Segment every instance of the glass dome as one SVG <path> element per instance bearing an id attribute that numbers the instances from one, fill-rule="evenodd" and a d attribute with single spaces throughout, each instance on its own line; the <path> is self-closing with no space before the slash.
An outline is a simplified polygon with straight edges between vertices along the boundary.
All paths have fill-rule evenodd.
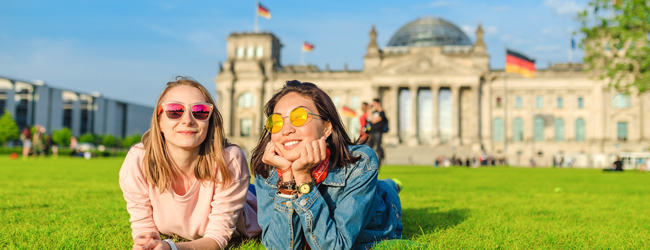
<path id="1" fill-rule="evenodd" d="M 444 46 L 448 45 L 459 46 L 470 46 L 473 44 L 465 33 L 455 25 L 440 18 L 428 17 L 424 17 L 416 20 L 402 27 L 393 35 L 388 44 L 388 46 L 392 46 L 396 47 L 400 46 L 417 47 Z"/>

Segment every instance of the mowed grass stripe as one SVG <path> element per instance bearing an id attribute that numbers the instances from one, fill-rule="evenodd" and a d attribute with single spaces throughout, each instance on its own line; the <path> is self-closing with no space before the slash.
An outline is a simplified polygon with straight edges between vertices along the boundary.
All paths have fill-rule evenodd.
<path id="1" fill-rule="evenodd" d="M 464 168 L 435 168 L 424 166 L 386 166 L 381 169 L 379 178 L 399 178 L 405 185 L 401 194 L 405 235 L 408 239 L 429 244 L 432 249 L 484 248 L 527 249 L 650 249 L 650 203 L 648 199 L 650 191 L 650 174 L 631 171 L 620 173 L 606 173 L 592 169 L 537 169 L 496 167 L 472 169 Z M 101 158 L 89 160 L 61 157 L 53 159 L 10 160 L 4 156 L 0 161 L 0 169 L 3 174 L 0 180 L 0 222 L 3 228 L 0 232 L 0 248 L 15 249 L 129 249 L 131 245 L 129 218 L 118 182 L 118 174 L 123 158 Z M 260 249 L 260 242 L 250 241 L 234 247 L 240 249 Z"/>

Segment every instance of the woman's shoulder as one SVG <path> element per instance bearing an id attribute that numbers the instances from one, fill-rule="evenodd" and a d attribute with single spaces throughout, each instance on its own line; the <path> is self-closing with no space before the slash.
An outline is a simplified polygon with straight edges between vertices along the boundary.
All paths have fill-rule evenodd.
<path id="1" fill-rule="evenodd" d="M 350 172 L 366 171 L 376 169 L 378 169 L 378 159 L 376 153 L 369 146 L 362 144 L 358 145 L 348 145 L 347 148 L 348 152 L 354 157 L 359 157 L 360 159 L 358 161 L 347 166 L 354 169 Z"/>
<path id="2" fill-rule="evenodd" d="M 248 174 L 248 164 L 244 153 L 242 149 L 237 146 L 233 145 L 224 149 L 224 161 L 229 170 L 237 175 L 241 175 L 243 173 Z"/>
<path id="3" fill-rule="evenodd" d="M 129 150 L 125 158 L 119 173 L 122 179 L 127 176 L 132 175 L 136 175 L 138 176 L 143 175 L 142 168 L 142 163 L 145 153 L 145 149 L 143 143 L 139 143 L 132 146 Z"/>

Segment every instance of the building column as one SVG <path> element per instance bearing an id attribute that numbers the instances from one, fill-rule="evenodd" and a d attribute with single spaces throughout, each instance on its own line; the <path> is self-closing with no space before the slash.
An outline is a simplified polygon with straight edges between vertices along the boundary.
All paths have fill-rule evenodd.
<path id="1" fill-rule="evenodd" d="M 396 86 L 392 86 L 385 90 L 387 94 L 382 96 L 388 97 L 386 102 L 382 102 L 387 118 L 389 121 L 389 131 L 383 139 L 383 144 L 392 144 L 396 145 L 399 144 L 399 140 L 398 131 L 399 131 L 398 124 L 399 117 L 398 116 L 398 111 L 399 107 L 398 103 L 399 97 L 399 88 Z M 387 106 L 390 109 L 386 109 Z"/>
<path id="2" fill-rule="evenodd" d="M 233 123 L 231 117 L 232 119 L 233 102 L 233 92 L 232 83 L 227 83 L 232 85 L 225 88 L 224 89 L 224 93 L 222 93 L 222 95 L 224 107 L 221 108 L 220 111 L 222 113 L 223 123 L 225 134 L 229 136 L 233 136 L 233 128 L 232 130 Z"/>
<path id="3" fill-rule="evenodd" d="M 473 123 L 476 127 L 475 126 L 472 130 L 471 138 L 472 144 L 480 143 L 480 137 L 479 139 L 480 129 L 480 108 L 479 87 L 477 86 L 473 86 L 472 88 L 471 86 L 472 96 L 472 100 L 471 104 L 474 110 L 473 111 L 472 119 Z"/>
<path id="4" fill-rule="evenodd" d="M 460 98 L 459 91 L 460 87 L 458 86 L 451 86 L 450 88 L 451 92 L 450 103 L 451 101 L 452 113 L 451 115 L 452 123 L 451 140 L 452 144 L 456 145 L 460 145 L 459 130 L 460 132 L 459 113 L 459 104 Z"/>
<path id="5" fill-rule="evenodd" d="M 440 143 L 439 136 L 439 113 L 438 109 L 439 109 L 438 105 L 439 99 L 439 90 L 440 86 L 436 85 L 431 85 L 430 87 L 432 94 L 432 104 L 433 108 L 432 109 L 433 114 L 432 137 L 430 143 L 432 146 L 436 146 Z"/>
<path id="6" fill-rule="evenodd" d="M 261 136 L 262 129 L 264 129 L 263 123 L 265 120 L 263 109 L 264 109 L 264 104 L 265 104 L 262 100 L 263 93 L 262 91 L 263 87 L 262 87 L 264 83 L 262 82 L 259 87 L 254 88 L 255 93 L 254 94 L 256 103 L 255 104 L 255 113 L 258 115 L 254 115 L 252 122 L 251 134 L 250 136 L 254 138 L 259 138 L 260 134 Z"/>
<path id="7" fill-rule="evenodd" d="M 419 143 L 418 133 L 419 135 L 417 120 L 418 122 L 418 86 L 416 85 L 409 86 L 411 102 L 411 111 L 409 132 L 408 145 L 411 146 L 417 146 Z"/>

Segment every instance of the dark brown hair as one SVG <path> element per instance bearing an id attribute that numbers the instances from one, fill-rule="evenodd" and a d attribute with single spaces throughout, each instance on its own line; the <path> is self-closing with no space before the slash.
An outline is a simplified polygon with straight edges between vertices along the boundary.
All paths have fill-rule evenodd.
<path id="1" fill-rule="evenodd" d="M 326 140 L 327 146 L 330 150 L 330 160 L 333 167 L 345 165 L 356 162 L 362 157 L 353 157 L 347 150 L 347 145 L 356 145 L 364 143 L 358 139 L 353 142 L 348 135 L 338 113 L 336 108 L 331 99 L 325 92 L 312 83 L 294 80 L 285 82 L 284 87 L 269 100 L 265 106 L 265 115 L 267 116 L 273 113 L 275 107 L 278 101 L 287 94 L 293 92 L 308 98 L 313 101 L 320 115 L 326 120 L 331 122 L 332 128 L 332 133 Z M 266 130 L 263 130 L 257 145 L 253 151 L 251 162 L 251 172 L 264 178 L 268 178 L 269 172 L 273 167 L 262 162 L 265 147 L 271 139 L 271 133 Z"/>

